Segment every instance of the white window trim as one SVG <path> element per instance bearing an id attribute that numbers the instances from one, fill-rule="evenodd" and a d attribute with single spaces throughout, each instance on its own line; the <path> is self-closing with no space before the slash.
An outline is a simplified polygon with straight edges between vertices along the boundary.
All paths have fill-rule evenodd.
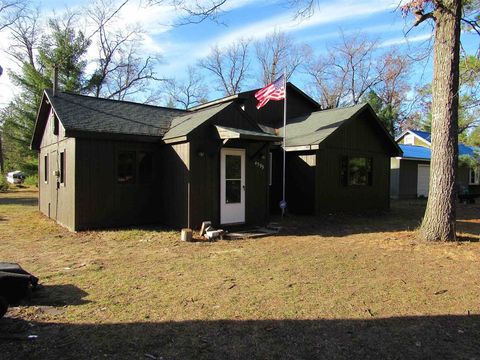
<path id="1" fill-rule="evenodd" d="M 415 145 L 415 137 L 414 135 L 409 133 L 410 134 L 406 134 L 404 138 L 404 144 L 409 145 Z"/>
<path id="2" fill-rule="evenodd" d="M 471 167 L 469 173 L 469 185 L 480 185 L 480 165 L 475 166 L 477 167 Z M 474 180 L 472 183 L 472 171 L 474 175 Z"/>

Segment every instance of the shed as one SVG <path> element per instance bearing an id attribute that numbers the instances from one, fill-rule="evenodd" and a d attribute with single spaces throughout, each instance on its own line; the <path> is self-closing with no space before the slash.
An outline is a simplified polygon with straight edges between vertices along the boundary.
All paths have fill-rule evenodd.
<path id="1" fill-rule="evenodd" d="M 431 136 L 429 132 L 417 130 L 405 130 L 396 140 L 403 152 L 402 156 L 395 157 L 391 159 L 391 194 L 392 198 L 404 199 L 423 198 L 428 198 L 429 189 L 431 152 Z M 472 167 L 459 165 L 458 172 L 458 190 L 463 192 L 466 191 L 473 194 L 480 194 L 480 170 L 479 165 Z M 458 146 L 458 152 L 460 157 L 466 156 L 477 160 L 480 149 L 460 143 Z"/>

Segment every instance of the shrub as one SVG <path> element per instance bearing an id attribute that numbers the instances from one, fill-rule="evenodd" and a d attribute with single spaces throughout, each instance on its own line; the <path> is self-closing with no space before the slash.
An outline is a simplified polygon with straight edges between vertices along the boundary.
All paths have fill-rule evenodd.
<path id="1" fill-rule="evenodd" d="M 29 186 L 34 186 L 38 187 L 38 176 L 39 175 L 35 174 L 26 177 L 23 184 Z"/>
<path id="2" fill-rule="evenodd" d="M 0 173 L 0 192 L 4 192 L 8 191 L 9 187 L 10 187 L 8 181 L 7 183 L 6 176 L 2 173 Z"/>

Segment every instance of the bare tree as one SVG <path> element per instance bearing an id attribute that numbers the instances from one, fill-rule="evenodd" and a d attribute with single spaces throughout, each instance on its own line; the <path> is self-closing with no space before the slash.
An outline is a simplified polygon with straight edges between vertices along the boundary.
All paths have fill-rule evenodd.
<path id="1" fill-rule="evenodd" d="M 307 45 L 297 45 L 292 37 L 282 32 L 274 31 L 263 39 L 255 43 L 256 56 L 261 68 L 262 85 L 266 85 L 274 81 L 281 74 L 286 71 L 287 81 L 297 69 L 304 61 L 307 50 Z"/>
<path id="2" fill-rule="evenodd" d="M 240 39 L 229 46 L 225 48 L 221 48 L 217 45 L 211 48 L 210 54 L 204 59 L 199 62 L 199 66 L 213 74 L 218 83 L 217 89 L 227 95 L 232 95 L 240 92 L 243 85 L 248 76 L 247 72 L 250 64 L 248 59 L 249 41 L 245 39 Z"/>
<path id="3" fill-rule="evenodd" d="M 0 0 L 0 31 L 7 27 L 11 26 L 17 21 L 22 18 L 27 7 L 27 0 Z"/>
<path id="4" fill-rule="evenodd" d="M 166 90 L 170 100 L 174 105 L 178 104 L 182 107 L 186 109 L 199 104 L 206 102 L 208 93 L 208 88 L 204 85 L 202 76 L 198 73 L 197 69 L 192 66 L 189 66 L 187 72 L 187 78 L 183 81 L 172 79 L 167 82 Z"/>
<path id="5" fill-rule="evenodd" d="M 97 0 L 88 10 L 88 16 L 93 22 L 95 30 L 91 37 L 97 47 L 98 55 L 96 61 L 96 69 L 89 82 L 88 89 L 93 95 L 122 100 L 132 95 L 148 92 L 151 81 L 164 80 L 158 77 L 155 71 L 155 66 L 161 58 L 157 55 L 144 57 L 140 55 L 143 30 L 139 27 L 127 28 L 110 31 L 107 24 L 115 18 L 119 10 L 127 1 L 123 1 L 119 8 L 114 0 Z"/>
<path id="6" fill-rule="evenodd" d="M 43 32 L 43 30 L 39 23 L 39 9 L 26 9 L 23 14 L 23 16 L 9 26 L 11 40 L 9 46 L 5 51 L 15 61 L 20 65 L 27 61 L 34 69 L 36 68 L 35 53 L 36 50 L 40 44 L 41 39 Z"/>
<path id="7" fill-rule="evenodd" d="M 408 82 L 408 78 L 410 74 L 410 70 L 412 63 L 409 58 L 395 49 L 390 49 L 382 56 L 380 60 L 383 64 L 382 69 L 383 67 L 382 77 L 375 90 L 384 103 L 396 108 L 399 108 L 401 103 L 405 97 L 405 95 L 410 89 Z"/>
<path id="8" fill-rule="evenodd" d="M 168 5 L 172 6 L 178 11 L 182 11 L 185 15 L 181 17 L 179 21 L 175 25 L 197 24 L 207 20 L 219 23 L 221 22 L 221 15 L 225 12 L 224 9 L 227 5 L 234 2 L 234 0 L 217 0 L 201 1 L 179 0 L 147 0 L 147 4 L 151 6 L 164 5 Z M 282 0 L 280 4 L 295 10 L 294 14 L 294 18 L 307 18 L 313 15 L 319 4 L 319 0 Z"/>
<path id="9" fill-rule="evenodd" d="M 378 60 L 375 54 L 378 42 L 369 40 L 362 34 L 359 33 L 347 38 L 342 32 L 341 38 L 341 42 L 330 47 L 326 56 L 320 56 L 306 64 L 306 72 L 311 78 L 320 96 L 320 102 L 324 108 L 329 108 L 358 103 L 366 93 L 377 85 L 382 82 L 385 70 L 385 63 Z"/>
<path id="10" fill-rule="evenodd" d="M 207 20 L 218 22 L 220 17 L 223 12 L 223 8 L 229 0 L 214 0 L 206 1 L 172 0 L 147 0 L 146 3 L 150 6 L 165 5 L 169 5 L 174 7 L 176 11 L 180 11 L 184 14 L 175 25 L 197 24 Z"/>

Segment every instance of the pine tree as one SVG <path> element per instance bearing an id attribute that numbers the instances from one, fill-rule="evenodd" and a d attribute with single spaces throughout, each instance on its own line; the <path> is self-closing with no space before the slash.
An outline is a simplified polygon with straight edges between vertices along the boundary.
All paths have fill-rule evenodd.
<path id="1" fill-rule="evenodd" d="M 19 169 L 30 175 L 37 171 L 37 161 L 35 152 L 31 151 L 29 147 L 33 132 L 36 116 L 44 89 L 52 87 L 52 76 L 54 64 L 58 66 L 59 72 L 59 88 L 66 91 L 81 92 L 85 82 L 83 76 L 86 63 L 83 59 L 90 43 L 81 31 L 76 31 L 72 15 L 65 22 L 55 18 L 49 21 L 49 32 L 44 34 L 38 50 L 38 54 L 33 63 L 28 59 L 24 60 L 20 72 L 12 75 L 13 81 L 20 87 L 21 93 L 0 113 L 0 123 L 3 135 L 3 149 L 6 171 Z"/>

